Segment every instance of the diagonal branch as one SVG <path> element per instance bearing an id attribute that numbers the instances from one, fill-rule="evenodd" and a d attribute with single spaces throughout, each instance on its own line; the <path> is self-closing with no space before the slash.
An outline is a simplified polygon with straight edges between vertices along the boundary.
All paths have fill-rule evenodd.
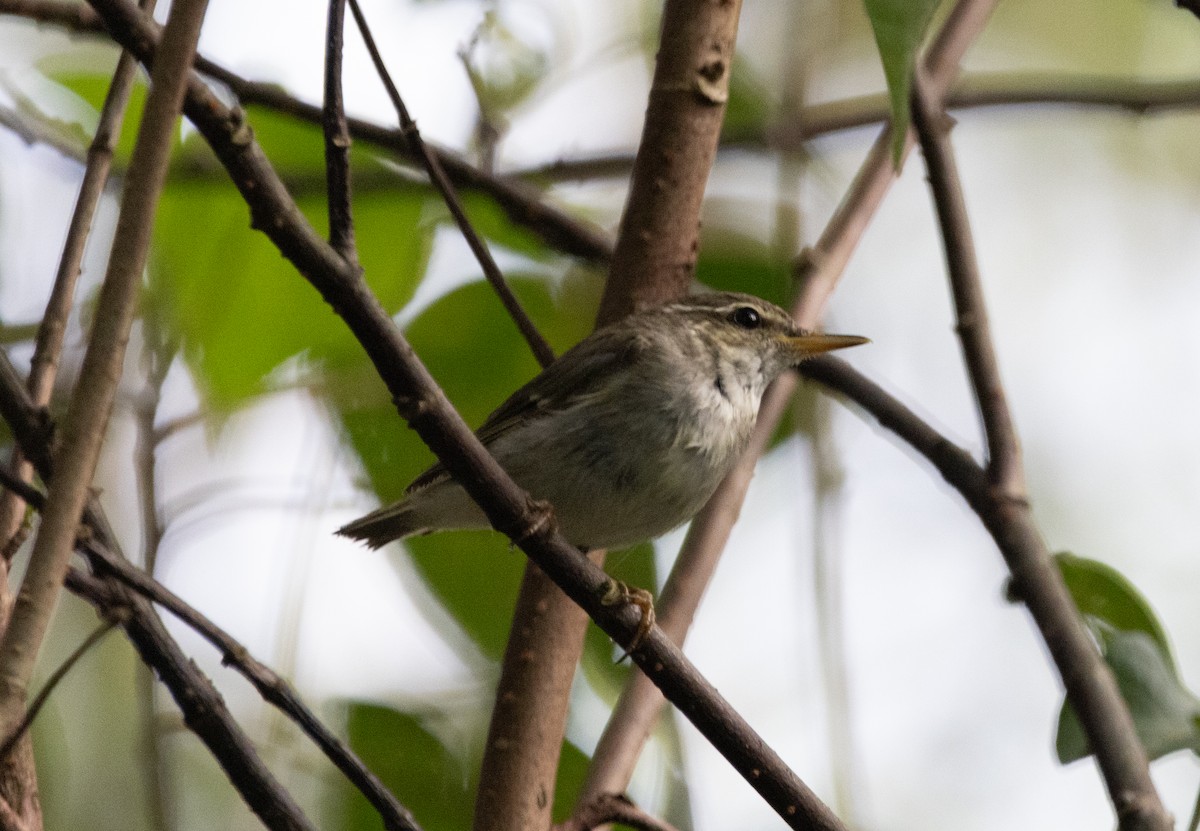
<path id="1" fill-rule="evenodd" d="M 953 123 L 919 72 L 913 87 L 912 120 L 925 158 L 929 182 L 940 226 L 957 320 L 956 325 L 969 378 L 984 427 L 990 477 L 994 486 L 1009 499 L 1025 500 L 1026 492 L 1019 443 L 1001 379 L 982 288 L 982 284 L 966 207 L 949 136 Z"/>
<path id="2" fill-rule="evenodd" d="M 486 278 L 496 292 L 509 315 L 513 320 L 541 366 L 548 366 L 554 359 L 554 353 L 528 316 L 511 290 L 486 244 L 472 226 L 452 184 L 436 154 L 432 152 L 422 139 L 416 124 L 407 109 L 377 47 L 366 20 L 356 0 L 350 0 L 351 10 L 374 64 L 391 100 L 412 155 L 416 156 L 427 172 L 432 183 L 442 196 L 451 214 L 481 267 Z"/>
<path id="3" fill-rule="evenodd" d="M 957 317 L 957 325 L 968 374 L 981 414 L 987 438 L 989 498 L 993 512 L 1004 521 L 996 533 L 1013 577 L 1016 594 L 1026 603 L 1059 671 L 1096 757 L 1122 829 L 1167 829 L 1173 825 L 1150 779 L 1147 755 L 1137 735 L 1133 720 L 1113 677 L 1088 634 L 1065 585 L 1031 519 L 1018 440 L 1000 376 L 962 191 L 948 134 L 949 120 L 925 78 L 918 72 L 912 98 L 913 121 L 925 159 L 931 191 L 939 219 Z"/>
<path id="4" fill-rule="evenodd" d="M 174 132 L 207 0 L 179 0 L 171 10 L 163 35 L 163 57 L 154 65 L 151 87 L 124 193 L 108 272 L 99 298 L 92 335 L 71 403 L 54 484 L 27 570 L 16 599 L 10 623 L 0 642 L 0 735 L 8 734 L 22 716 L 28 681 L 57 600 L 72 551 L 76 531 L 90 493 L 91 482 L 113 402 L 136 305 L 155 211 L 165 178 Z"/>
<path id="5" fill-rule="evenodd" d="M 32 700 L 23 717 L 12 734 L 5 736 L 0 744 L 0 764 L 6 763 L 7 756 L 26 733 L 53 692 L 80 659 L 104 638 L 119 623 L 115 618 L 100 623 L 62 662 L 47 678 L 42 688 Z"/>

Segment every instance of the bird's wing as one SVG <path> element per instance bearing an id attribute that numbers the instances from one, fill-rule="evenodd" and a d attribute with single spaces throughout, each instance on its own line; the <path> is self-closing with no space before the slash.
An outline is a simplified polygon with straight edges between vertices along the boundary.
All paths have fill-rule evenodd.
<path id="1" fill-rule="evenodd" d="M 602 394 L 606 386 L 616 377 L 618 369 L 636 362 L 640 344 L 632 338 L 610 338 L 601 336 L 585 339 L 551 364 L 537 376 L 514 393 L 490 415 L 475 433 L 482 443 L 488 445 L 517 426 L 563 409 L 581 396 Z M 411 494 L 449 476 L 442 463 L 437 463 L 415 479 L 406 491 Z"/>

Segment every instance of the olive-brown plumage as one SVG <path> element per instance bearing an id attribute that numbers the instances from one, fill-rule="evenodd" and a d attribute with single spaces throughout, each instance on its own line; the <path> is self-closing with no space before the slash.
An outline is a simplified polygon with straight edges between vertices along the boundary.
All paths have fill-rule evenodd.
<path id="1" fill-rule="evenodd" d="M 536 498 L 549 500 L 565 538 L 583 548 L 618 548 L 656 537 L 687 521 L 702 507 L 748 445 L 763 393 L 770 382 L 811 355 L 863 343 L 861 337 L 804 333 L 781 308 L 753 296 L 731 293 L 707 293 L 634 314 L 592 333 L 506 400 L 476 432 L 480 440 L 518 484 Z M 364 541 L 373 548 L 410 535 L 445 529 L 489 527 L 484 514 L 439 464 L 415 479 L 404 498 L 344 526 L 337 533 Z"/>

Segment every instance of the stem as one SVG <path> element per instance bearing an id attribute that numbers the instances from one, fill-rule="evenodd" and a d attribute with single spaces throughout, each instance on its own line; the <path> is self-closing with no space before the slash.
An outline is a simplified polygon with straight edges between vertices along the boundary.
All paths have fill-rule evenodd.
<path id="1" fill-rule="evenodd" d="M 357 263 L 351 200 L 349 153 L 351 141 L 344 108 L 342 81 L 344 13 L 346 0 L 330 0 L 326 36 L 324 102 L 322 123 L 325 140 L 325 151 L 330 245 L 351 264 Z"/>
<path id="2" fill-rule="evenodd" d="M 1015 592 L 1026 604 L 1062 678 L 1068 697 L 1082 722 L 1105 779 L 1122 831 L 1166 831 L 1172 824 L 1150 780 L 1145 753 L 1137 739 L 1129 713 L 1112 677 L 1086 632 L 1026 504 L 1007 499 L 993 488 L 988 473 L 968 454 L 879 387 L 839 359 L 822 357 L 805 362 L 800 372 L 845 395 L 932 462 L 941 474 L 964 498 L 991 535 L 1009 567 Z"/>
<path id="3" fill-rule="evenodd" d="M 490 283 L 542 367 L 548 366 L 554 359 L 554 353 L 528 316 L 506 282 L 487 245 L 471 225 L 455 189 L 438 158 L 424 142 L 385 65 L 357 0 L 350 0 L 352 13 L 379 75 L 389 95 L 412 153 L 420 160 L 435 187 L 442 196 L 452 216 Z"/>
<path id="4" fill-rule="evenodd" d="M 988 469 L 994 487 L 1007 498 L 1018 501 L 1026 500 L 1026 488 L 1018 439 L 1001 378 L 982 289 L 982 283 L 957 166 L 949 140 L 950 119 L 939 107 L 923 78 L 918 73 L 913 92 L 912 120 L 925 157 L 930 187 L 937 212 L 956 312 L 956 326 L 970 382 L 983 423 L 989 460 Z"/>

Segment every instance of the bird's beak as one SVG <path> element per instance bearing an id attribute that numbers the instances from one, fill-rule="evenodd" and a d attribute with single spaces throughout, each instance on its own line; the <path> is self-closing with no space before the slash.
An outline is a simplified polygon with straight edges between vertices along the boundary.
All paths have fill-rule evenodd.
<path id="1" fill-rule="evenodd" d="M 826 352 L 864 344 L 869 342 L 868 338 L 858 336 L 823 334 L 800 334 L 787 336 L 782 338 L 797 360 Z"/>

